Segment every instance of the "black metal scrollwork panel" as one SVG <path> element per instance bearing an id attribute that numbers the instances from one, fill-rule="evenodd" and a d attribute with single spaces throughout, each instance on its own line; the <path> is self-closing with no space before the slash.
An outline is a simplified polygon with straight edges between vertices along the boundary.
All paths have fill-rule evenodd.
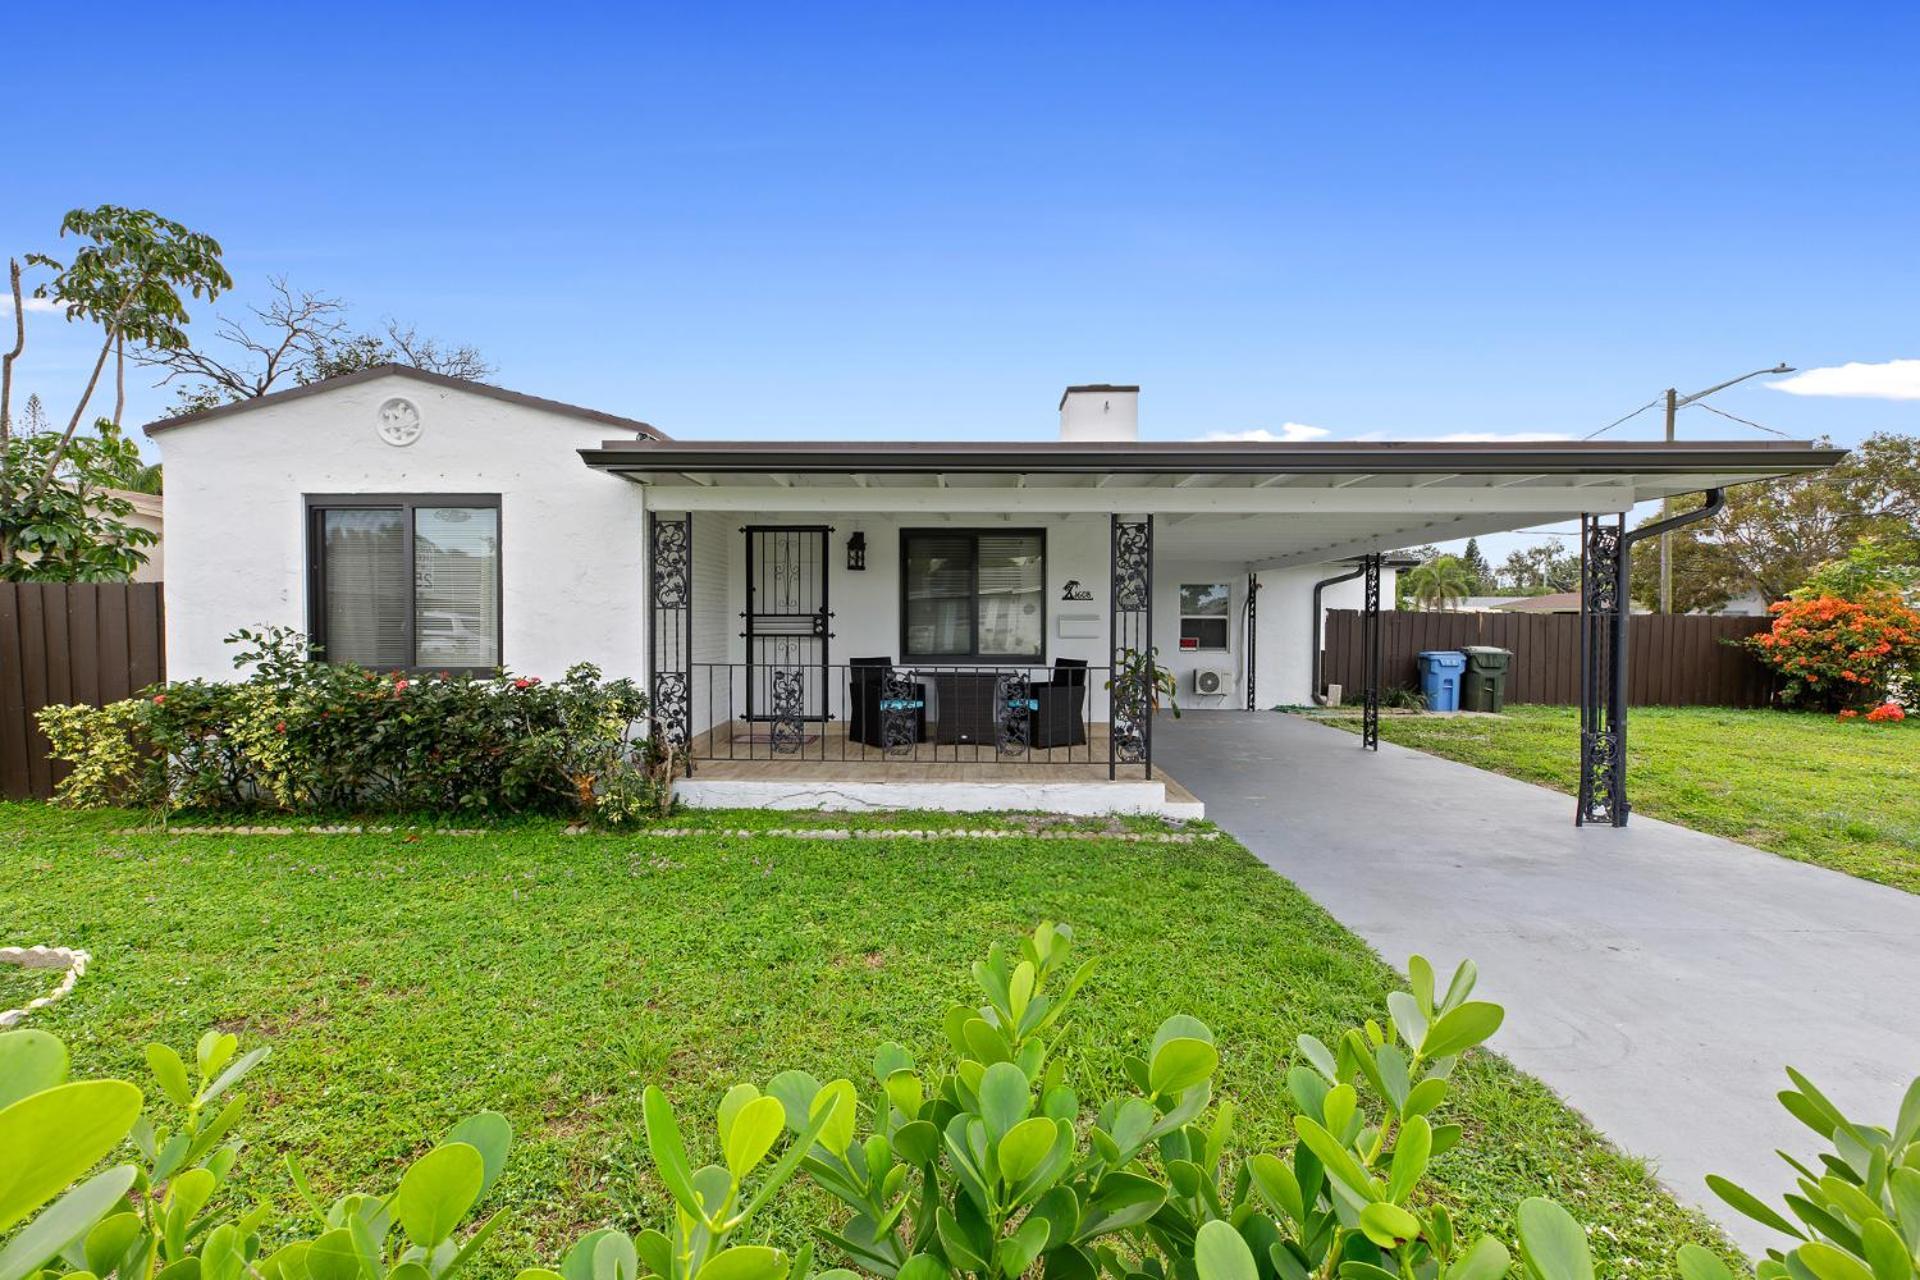
<path id="1" fill-rule="evenodd" d="M 652 564 L 653 602 L 656 608 L 676 610 L 689 607 L 691 587 L 691 519 L 663 519 L 656 517 L 653 526 Z"/>
<path id="2" fill-rule="evenodd" d="M 690 675 L 684 671 L 658 671 L 653 676 L 652 697 L 653 714 L 662 739 L 676 750 L 684 750 L 690 742 L 691 710 Z"/>
<path id="3" fill-rule="evenodd" d="M 912 753 L 918 740 L 918 719 L 925 702 L 919 696 L 919 690 L 911 673 L 897 668 L 889 668 L 882 679 L 880 699 L 882 748 L 885 755 L 900 756 Z"/>
<path id="4" fill-rule="evenodd" d="M 1619 815 L 1621 782 L 1620 735 L 1612 729 L 1587 731 L 1582 734 L 1582 755 L 1583 773 L 1580 799 L 1582 824 L 1615 824 Z"/>
<path id="5" fill-rule="evenodd" d="M 1142 611 L 1149 608 L 1151 588 L 1151 527 L 1147 522 L 1117 521 L 1113 531 L 1113 568 L 1112 575 L 1113 609 L 1122 612 Z"/>
<path id="6" fill-rule="evenodd" d="M 781 667 L 770 670 L 770 684 L 772 717 L 769 732 L 770 750 L 777 754 L 797 754 L 805 742 L 805 670 L 795 667 Z"/>
<path id="7" fill-rule="evenodd" d="M 996 680 L 995 696 L 996 714 L 996 749 L 1001 754 L 1020 754 L 1030 749 L 1032 738 L 1032 716 L 1034 704 L 1027 676 L 1023 673 L 1001 673 Z"/>
<path id="8" fill-rule="evenodd" d="M 1620 524 L 1605 523 L 1595 518 L 1589 523 L 1583 566 L 1583 587 L 1585 599 L 1591 612 L 1610 614 L 1621 608 L 1617 593 L 1617 573 L 1623 530 Z"/>
<path id="9" fill-rule="evenodd" d="M 1111 723 L 1112 745 L 1115 756 L 1122 763 L 1140 763 L 1145 762 L 1147 723 L 1152 711 L 1147 673 L 1119 673 L 1113 681 Z"/>

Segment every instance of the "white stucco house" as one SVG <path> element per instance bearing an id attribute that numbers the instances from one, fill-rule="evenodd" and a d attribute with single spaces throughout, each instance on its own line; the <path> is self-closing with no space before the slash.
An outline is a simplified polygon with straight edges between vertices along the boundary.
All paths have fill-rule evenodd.
<path id="1" fill-rule="evenodd" d="M 1197 801 L 1152 765 L 1152 701 L 1137 655 L 1156 649 L 1183 708 L 1251 709 L 1308 702 L 1321 609 L 1392 601 L 1390 549 L 1586 516 L 1597 574 L 1626 536 L 1618 518 L 1635 503 L 1830 465 L 1839 452 L 1801 443 L 1183 443 L 1139 440 L 1136 386 L 1071 386 L 1059 401 L 1058 428 L 1024 442 L 675 440 L 642 421 L 399 367 L 382 367 L 149 426 L 165 465 L 167 663 L 170 678 L 231 676 L 224 636 L 243 624 L 278 623 L 308 631 L 324 658 L 392 668 L 493 670 L 550 676 L 581 659 L 641 680 L 655 696 L 657 726 L 687 765 L 680 793 L 690 804 L 849 805 L 1198 813 Z"/>

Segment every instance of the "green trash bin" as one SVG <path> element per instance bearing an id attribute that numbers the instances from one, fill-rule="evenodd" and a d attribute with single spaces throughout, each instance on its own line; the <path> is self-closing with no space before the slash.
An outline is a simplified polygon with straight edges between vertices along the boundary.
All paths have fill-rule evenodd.
<path id="1" fill-rule="evenodd" d="M 1460 705 L 1461 710 L 1498 713 L 1504 710 L 1506 682 L 1512 652 L 1500 648 L 1487 646 L 1462 646 L 1467 659 Z"/>

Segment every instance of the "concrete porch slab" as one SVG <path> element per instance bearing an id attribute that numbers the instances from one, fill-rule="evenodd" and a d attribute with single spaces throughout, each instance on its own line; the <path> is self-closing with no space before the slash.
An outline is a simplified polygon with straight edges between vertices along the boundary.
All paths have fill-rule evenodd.
<path id="1" fill-rule="evenodd" d="M 888 810 L 927 810 L 945 812 L 1040 812 L 1074 816 L 1147 815 L 1190 820 L 1205 817 L 1204 805 L 1189 795 L 1184 799 L 1174 796 L 1168 783 L 1157 781 L 1033 781 L 1029 780 L 899 781 L 822 777 L 762 778 L 709 778 L 698 776 L 675 783 L 675 796 L 691 808 L 747 808 L 841 812 Z"/>

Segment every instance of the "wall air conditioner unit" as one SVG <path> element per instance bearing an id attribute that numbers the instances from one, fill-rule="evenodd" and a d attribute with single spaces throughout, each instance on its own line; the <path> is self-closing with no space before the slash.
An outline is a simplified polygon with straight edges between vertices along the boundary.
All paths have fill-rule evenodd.
<path id="1" fill-rule="evenodd" d="M 1233 679 L 1231 672 L 1218 669 L 1203 669 L 1195 669 L 1193 676 L 1194 694 L 1218 696 L 1227 694 L 1230 690 Z"/>

